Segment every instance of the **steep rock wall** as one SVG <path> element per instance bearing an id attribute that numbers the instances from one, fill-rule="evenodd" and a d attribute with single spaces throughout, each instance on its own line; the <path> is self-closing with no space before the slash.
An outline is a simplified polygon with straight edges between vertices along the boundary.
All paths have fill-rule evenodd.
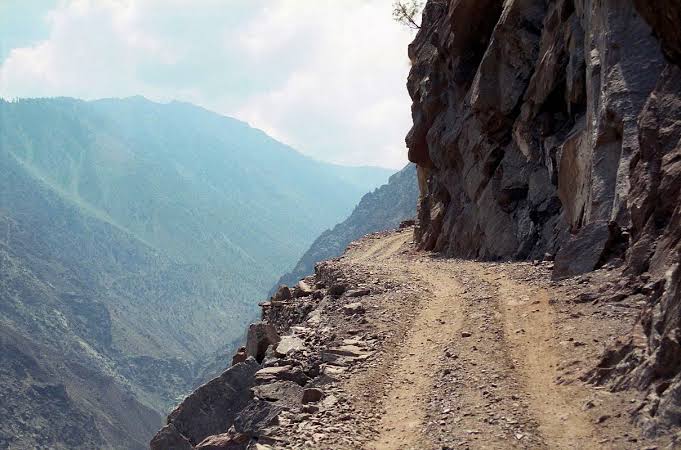
<path id="1" fill-rule="evenodd" d="M 422 197 L 420 239 L 423 246 L 453 254 L 487 258 L 510 257 L 535 257 L 558 250 L 562 242 L 589 223 L 614 221 L 621 228 L 631 228 L 631 218 L 627 204 L 632 156 L 640 150 L 638 118 L 665 65 L 663 53 L 648 24 L 636 11 L 632 2 L 596 2 L 564 0 L 549 3 L 543 0 L 485 1 L 462 0 L 449 2 L 431 1 L 425 11 L 423 27 L 409 49 L 413 66 L 408 85 L 412 98 L 414 125 L 407 138 L 410 159 L 429 171 L 428 190 Z"/>
<path id="2" fill-rule="evenodd" d="M 643 280 L 650 305 L 641 319 L 638 335 L 607 355 L 593 379 L 612 380 L 617 387 L 634 385 L 652 392 L 646 415 L 652 433 L 670 419 L 678 422 L 681 387 L 679 265 L 681 158 L 681 89 L 680 76 L 681 36 L 678 30 L 681 7 L 677 1 L 595 0 L 429 0 L 424 11 L 422 25 L 408 52 L 413 65 L 408 81 L 414 124 L 407 137 L 410 160 L 418 164 L 421 189 L 416 237 L 421 247 L 457 256 L 484 258 L 538 258 L 556 254 L 556 277 L 594 270 L 609 261 L 623 261 L 629 273 Z"/>

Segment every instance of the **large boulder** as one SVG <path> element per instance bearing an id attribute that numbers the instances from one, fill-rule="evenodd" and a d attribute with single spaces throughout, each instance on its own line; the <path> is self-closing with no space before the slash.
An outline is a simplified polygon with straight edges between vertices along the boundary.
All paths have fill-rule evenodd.
<path id="1" fill-rule="evenodd" d="M 278 422 L 278 417 L 282 410 L 281 406 L 259 399 L 254 399 L 243 409 L 236 419 L 235 424 L 235 429 L 240 433 L 254 437 L 258 437 L 266 433 L 268 427 Z"/>
<path id="2" fill-rule="evenodd" d="M 167 425 L 151 441 L 152 450 L 186 449 L 186 443 L 195 446 L 202 442 L 206 437 L 224 433 L 232 426 L 236 417 L 249 402 L 251 398 L 251 389 L 255 382 L 255 374 L 260 367 L 252 357 L 244 362 L 235 365 L 226 370 L 223 374 L 198 388 L 192 393 L 177 407 L 170 414 L 167 419 Z"/>
<path id="3" fill-rule="evenodd" d="M 280 339 L 275 327 L 269 323 L 260 321 L 250 325 L 247 334 L 246 351 L 247 355 L 255 358 L 258 362 L 262 362 L 269 346 L 276 346 Z"/>
<path id="4" fill-rule="evenodd" d="M 194 448 L 189 440 L 178 431 L 173 424 L 168 424 L 161 429 L 153 438 L 150 443 L 151 450 L 193 450 Z"/>
<path id="5" fill-rule="evenodd" d="M 245 450 L 248 448 L 251 441 L 250 437 L 246 435 L 233 432 L 230 432 L 208 437 L 195 447 L 195 450 Z"/>
<path id="6" fill-rule="evenodd" d="M 305 297 L 313 294 L 314 290 L 303 280 L 300 280 L 294 288 L 292 296 L 296 298 Z"/>
<path id="7" fill-rule="evenodd" d="M 257 386 L 252 389 L 256 397 L 276 404 L 285 409 L 298 409 L 302 402 L 304 390 L 299 384 L 291 381 L 277 381 L 272 383 Z"/>
<path id="8" fill-rule="evenodd" d="M 289 365 L 282 366 L 274 366 L 262 368 L 255 373 L 255 381 L 258 385 L 271 383 L 275 381 L 292 381 L 302 386 L 306 384 L 308 380 L 308 378 L 299 367 L 293 367 Z"/>
<path id="9" fill-rule="evenodd" d="M 553 274 L 554 278 L 563 278 L 585 273 L 592 271 L 598 267 L 603 263 L 609 249 L 614 246 L 618 236 L 616 225 L 608 223 L 604 221 L 600 221 L 589 224 L 581 229 L 576 235 L 572 236 L 563 245 L 555 257 L 555 266 Z"/>
<path id="10" fill-rule="evenodd" d="M 232 359 L 232 365 L 235 365 L 239 363 L 244 362 L 248 359 L 248 355 L 246 351 L 246 348 L 242 346 L 237 351 L 234 355 Z"/>
<path id="11" fill-rule="evenodd" d="M 288 300 L 292 298 L 292 294 L 289 288 L 285 285 L 280 285 L 282 286 L 279 286 L 272 298 L 272 300 L 277 301 L 283 301 Z"/>
<path id="12" fill-rule="evenodd" d="M 283 336 L 280 341 L 275 348 L 275 352 L 277 355 L 284 356 L 294 352 L 299 351 L 306 349 L 304 342 L 301 338 L 291 335 Z"/>

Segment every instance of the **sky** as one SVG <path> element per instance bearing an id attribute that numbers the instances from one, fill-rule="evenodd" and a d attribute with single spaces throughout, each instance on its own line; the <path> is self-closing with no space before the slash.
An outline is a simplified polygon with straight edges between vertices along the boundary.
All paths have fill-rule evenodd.
<path id="1" fill-rule="evenodd" d="M 156 101 L 183 100 L 244 121 L 316 159 L 350 165 L 374 165 L 398 169 L 407 164 L 404 137 L 410 127 L 410 101 L 405 87 L 409 66 L 407 47 L 414 33 L 392 20 L 392 0 L 0 0 L 0 98 L 68 96 L 87 99 L 141 95 Z"/>

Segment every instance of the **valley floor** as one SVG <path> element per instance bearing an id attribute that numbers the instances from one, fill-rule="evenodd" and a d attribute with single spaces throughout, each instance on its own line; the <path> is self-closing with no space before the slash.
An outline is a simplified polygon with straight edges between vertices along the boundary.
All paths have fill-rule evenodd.
<path id="1" fill-rule="evenodd" d="M 596 365 L 604 348 L 633 327 L 640 305 L 606 301 L 580 301 L 580 293 L 596 285 L 617 284 L 617 270 L 603 271 L 558 283 L 550 281 L 551 263 L 492 263 L 446 259 L 414 250 L 411 228 L 397 232 L 376 234 L 355 242 L 344 256 L 323 270 L 334 272 L 351 290 L 364 289 L 370 294 L 346 293 L 334 302 L 324 299 L 307 322 L 291 330 L 311 345 L 311 335 L 336 358 L 322 357 L 324 377 L 318 382 L 325 395 L 315 408 L 281 413 L 273 444 L 277 448 L 354 449 L 501 449 L 508 448 L 597 449 L 659 449 L 669 443 L 645 439 L 630 417 L 641 400 L 637 391 L 614 392 L 579 380 Z"/>

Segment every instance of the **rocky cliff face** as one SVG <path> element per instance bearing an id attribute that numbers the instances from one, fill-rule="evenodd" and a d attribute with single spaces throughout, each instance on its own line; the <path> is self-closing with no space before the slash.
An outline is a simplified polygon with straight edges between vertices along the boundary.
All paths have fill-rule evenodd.
<path id="1" fill-rule="evenodd" d="M 556 257 L 556 277 L 569 276 L 620 261 L 647 296 L 648 306 L 633 337 L 607 355 L 593 379 L 600 381 L 612 380 L 617 387 L 635 385 L 651 393 L 642 418 L 653 433 L 672 421 L 678 423 L 681 392 L 679 260 L 681 211 L 679 204 L 681 184 L 681 36 L 678 30 L 681 8 L 678 2 L 559 0 L 430 0 L 424 10 L 422 26 L 408 52 L 413 65 L 408 81 L 414 125 L 407 136 L 410 160 L 418 164 L 421 190 L 416 237 L 421 247 L 451 255 L 491 259 Z"/>

